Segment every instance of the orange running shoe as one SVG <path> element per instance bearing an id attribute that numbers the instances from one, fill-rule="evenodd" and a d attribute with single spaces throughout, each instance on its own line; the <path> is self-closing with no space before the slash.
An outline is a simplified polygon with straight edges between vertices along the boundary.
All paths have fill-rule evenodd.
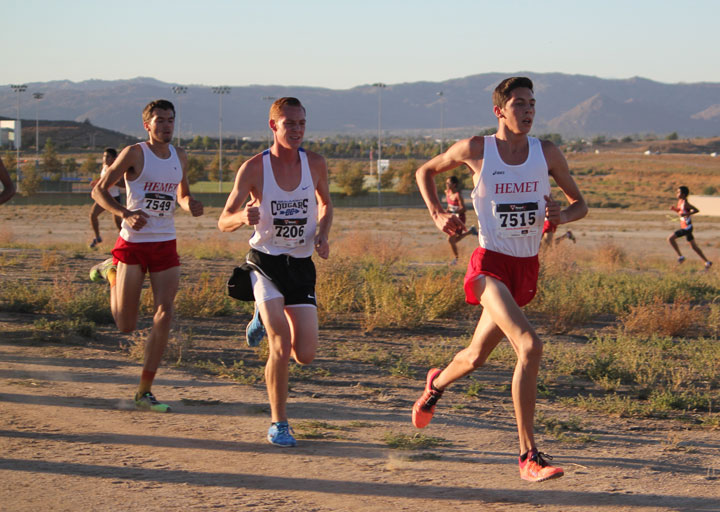
<path id="1" fill-rule="evenodd" d="M 562 468 L 552 466 L 544 459 L 552 460 L 553 457 L 533 449 L 528 455 L 525 461 L 519 460 L 520 477 L 524 480 L 535 482 L 540 482 L 551 479 L 561 477 L 565 474 Z"/>
<path id="2" fill-rule="evenodd" d="M 420 398 L 414 403 L 412 411 L 412 419 L 413 425 L 417 428 L 424 428 L 431 420 L 433 416 L 437 400 L 441 397 L 443 392 L 432 388 L 432 381 L 440 374 L 442 370 L 437 368 L 433 368 L 428 371 L 425 390 Z"/>

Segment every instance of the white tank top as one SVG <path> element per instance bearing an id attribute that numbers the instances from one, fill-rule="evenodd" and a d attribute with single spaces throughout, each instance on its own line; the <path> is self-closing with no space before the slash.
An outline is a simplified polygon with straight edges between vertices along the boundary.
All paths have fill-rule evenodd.
<path id="1" fill-rule="evenodd" d="M 176 206 L 177 188 L 183 176 L 181 163 L 173 146 L 169 144 L 170 158 L 162 159 L 156 156 L 145 142 L 139 144 L 143 152 L 144 164 L 138 178 L 132 181 L 125 180 L 126 188 L 126 207 L 130 210 L 141 210 L 148 214 L 147 224 L 139 230 L 132 229 L 124 219 L 119 236 L 129 242 L 161 242 L 175 239 L 176 235 L 173 215 Z"/>
<path id="2" fill-rule="evenodd" d="M 263 151 L 263 182 L 262 199 L 259 206 L 260 219 L 249 242 L 251 247 L 263 253 L 274 255 L 284 254 L 299 258 L 310 257 L 314 249 L 314 240 L 317 224 L 317 204 L 312 176 L 305 151 L 300 147 L 299 154 L 301 165 L 301 180 L 299 185 L 294 191 L 288 192 L 278 186 L 272 169 L 269 150 Z"/>
<path id="3" fill-rule="evenodd" d="M 121 192 L 120 187 L 114 185 L 108 188 L 109 195 L 110 194 L 113 198 L 120 196 Z M 101 179 L 106 175 L 108 171 L 108 167 L 104 165 L 101 171 L 100 176 Z"/>
<path id="4" fill-rule="evenodd" d="M 545 195 L 550 195 L 550 187 L 547 163 L 544 156 L 540 140 L 528 136 L 529 150 L 527 160 L 521 165 L 508 165 L 501 158 L 498 152 L 495 136 L 485 136 L 483 162 L 477 183 L 471 194 L 473 205 L 478 218 L 479 228 L 479 245 L 486 249 L 517 257 L 528 257 L 536 255 L 541 241 L 545 210 Z"/>

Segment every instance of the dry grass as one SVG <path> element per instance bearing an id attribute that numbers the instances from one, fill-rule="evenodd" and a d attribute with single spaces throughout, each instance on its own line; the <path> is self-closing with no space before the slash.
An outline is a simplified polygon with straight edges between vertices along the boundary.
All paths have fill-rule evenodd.
<path id="1" fill-rule="evenodd" d="M 672 303 L 667 305 L 660 297 L 655 297 L 651 303 L 631 306 L 629 312 L 621 317 L 622 327 L 627 334 L 645 335 L 649 336 L 656 334 L 667 336 L 675 336 L 686 334 L 689 328 L 701 322 L 702 314 L 698 307 L 692 306 L 687 296 L 681 296 Z"/>

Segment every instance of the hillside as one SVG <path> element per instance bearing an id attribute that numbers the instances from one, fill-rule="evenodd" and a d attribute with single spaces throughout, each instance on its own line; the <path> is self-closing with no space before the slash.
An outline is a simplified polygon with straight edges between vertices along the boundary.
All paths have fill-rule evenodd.
<path id="1" fill-rule="evenodd" d="M 60 151 L 71 149 L 96 149 L 108 147 L 120 148 L 138 141 L 138 138 L 113 130 L 96 126 L 88 122 L 39 120 L 37 125 L 39 135 L 40 151 L 49 137 Z M 36 125 L 35 120 L 22 119 L 22 142 L 24 150 L 34 149 L 36 138 Z M 1 116 L 0 119 L 8 119 Z"/>
<path id="2" fill-rule="evenodd" d="M 638 134 L 665 134 L 676 131 L 681 137 L 720 136 L 720 83 L 691 83 L 665 84 L 641 78 L 619 79 L 603 79 L 591 76 L 520 71 L 513 73 L 487 73 L 438 82 L 422 82 L 391 84 L 382 89 L 382 128 L 386 133 L 440 136 L 441 121 L 447 137 L 464 137 L 495 125 L 491 104 L 491 92 L 500 80 L 512 74 L 528 75 L 534 80 L 538 107 L 535 133 L 559 133 L 566 137 L 602 135 L 613 137 Z M 88 119 L 95 125 L 134 135 L 142 135 L 140 112 L 149 100 L 163 97 L 175 102 L 179 114 L 178 125 L 183 137 L 218 134 L 219 98 L 208 85 L 188 84 L 186 94 L 175 95 L 172 84 L 151 78 L 136 78 L 131 80 L 73 82 L 61 81 L 28 84 L 28 92 L 20 96 L 21 117 L 36 110 L 41 118 L 53 120 L 71 119 L 80 122 Z M 301 98 L 308 110 L 308 135 L 315 136 L 340 133 L 372 135 L 378 133 L 378 88 L 365 84 L 350 89 L 338 90 L 315 87 L 259 85 L 231 87 L 230 94 L 223 95 L 223 133 L 233 136 L 265 136 L 269 97 L 294 96 Z M 0 86 L 0 114 L 14 119 L 18 98 L 11 88 Z M 38 91 L 46 95 L 38 102 L 28 93 Z"/>

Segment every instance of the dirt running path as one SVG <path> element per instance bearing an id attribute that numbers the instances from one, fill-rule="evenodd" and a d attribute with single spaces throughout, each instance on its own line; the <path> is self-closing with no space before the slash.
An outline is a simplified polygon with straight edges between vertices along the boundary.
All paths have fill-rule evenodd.
<path id="1" fill-rule="evenodd" d="M 414 433 L 409 421 L 411 398 L 372 400 L 348 387 L 345 399 L 324 395 L 310 383 L 294 384 L 289 409 L 294 421 L 324 421 L 327 438 L 301 440 L 296 449 L 279 449 L 264 442 L 268 419 L 265 393 L 261 386 L 240 385 L 171 368 L 163 369 L 156 385 L 175 412 L 163 415 L 133 411 L 128 400 L 136 384 L 138 366 L 113 349 L 29 345 L 20 331 L 14 330 L 12 340 L 0 342 L 0 508 L 5 511 L 68 510 L 270 510 L 321 511 L 527 510 L 528 506 L 550 511 L 595 510 L 620 511 L 720 511 L 720 436 L 717 432 L 685 431 L 673 424 L 590 418 L 596 442 L 583 449 L 561 448 L 565 478 L 540 484 L 523 483 L 517 476 L 514 427 L 509 400 L 496 403 L 480 416 L 466 416 L 445 408 L 423 433 L 445 439 L 448 445 L 419 452 L 390 450 L 382 439 L 387 432 Z M 22 319 L 4 315 L 2 330 L 17 329 Z"/>

